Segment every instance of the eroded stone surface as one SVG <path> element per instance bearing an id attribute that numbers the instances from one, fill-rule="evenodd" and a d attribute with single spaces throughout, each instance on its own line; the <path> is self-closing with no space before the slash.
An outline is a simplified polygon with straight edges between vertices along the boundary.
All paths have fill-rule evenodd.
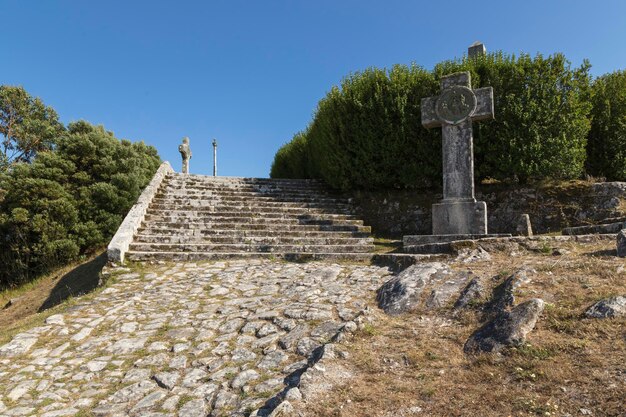
<path id="1" fill-rule="evenodd" d="M 387 314 L 400 314 L 415 310 L 420 303 L 424 289 L 432 282 L 448 281 L 452 282 L 451 286 L 457 288 L 462 285 L 465 280 L 460 281 L 454 278 L 450 270 L 447 265 L 437 262 L 421 264 L 412 265 L 385 283 L 378 291 L 376 298 L 379 307 L 383 309 Z M 441 292 L 437 294 L 432 294 L 430 305 L 432 307 L 438 306 L 446 301 L 450 298 L 451 294 Z"/>
<path id="2" fill-rule="evenodd" d="M 626 316 L 626 296 L 616 296 L 614 297 L 610 297 L 599 301 L 592 306 L 585 312 L 585 316 L 591 318 L 602 318 L 621 317 Z"/>
<path id="3" fill-rule="evenodd" d="M 533 330 L 540 315 L 544 307 L 544 301 L 540 299 L 532 299 L 518 305 L 510 311 L 502 311 L 497 314 L 495 318 L 473 333 L 465 344 L 464 349 L 465 353 L 492 352 L 497 352 L 508 346 L 519 346 L 524 342 L 527 334 Z"/>
<path id="4" fill-rule="evenodd" d="M 617 251 L 617 255 L 620 257 L 626 257 L 626 229 L 622 229 L 617 235 L 616 241 Z"/>
<path id="5" fill-rule="evenodd" d="M 128 415 L 133 416 L 163 415 L 172 416 L 243 415 L 264 406 L 269 399 L 289 390 L 287 382 L 297 383 L 299 377 L 307 368 L 314 350 L 333 339 L 339 331 L 356 327 L 353 321 L 374 297 L 374 292 L 391 275 L 387 268 L 316 263 L 301 264 L 254 260 L 228 262 L 163 264 L 149 267 L 141 273 L 124 269 L 107 289 L 92 298 L 88 297 L 57 315 L 48 318 L 45 325 L 24 331 L 0 348 L 0 403 L 3 415 L 72 415 L 85 410 L 96 416 Z M 301 391 L 291 390 L 288 398 L 296 401 Z"/>

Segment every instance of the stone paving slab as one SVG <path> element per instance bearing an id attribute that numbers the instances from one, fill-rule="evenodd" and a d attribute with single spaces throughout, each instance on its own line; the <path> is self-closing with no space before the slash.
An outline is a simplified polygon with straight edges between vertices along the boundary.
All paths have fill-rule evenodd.
<path id="1" fill-rule="evenodd" d="M 368 304 L 373 303 L 375 290 L 389 277 L 391 271 L 384 267 L 313 262 L 304 264 L 248 259 L 219 262 L 140 264 L 133 269 L 123 268 L 108 270 L 112 275 L 110 284 L 98 294 L 84 298 L 60 313 L 49 317 L 40 325 L 24 331 L 0 348 L 0 416 L 69 416 L 78 414 L 100 416 L 193 416 L 246 415 L 256 410 L 256 415 L 263 415 L 277 405 L 277 395 L 288 390 L 312 362 L 315 352 L 343 331 L 356 329 L 355 321 Z"/>

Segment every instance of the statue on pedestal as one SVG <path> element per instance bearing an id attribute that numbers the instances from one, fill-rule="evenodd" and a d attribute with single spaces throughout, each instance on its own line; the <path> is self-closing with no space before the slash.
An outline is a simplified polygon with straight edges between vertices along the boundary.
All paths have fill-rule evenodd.
<path id="1" fill-rule="evenodd" d="M 182 158 L 182 173 L 187 174 L 189 173 L 189 161 L 192 157 L 192 153 L 189 146 L 189 138 L 184 136 L 183 142 L 178 148 Z"/>

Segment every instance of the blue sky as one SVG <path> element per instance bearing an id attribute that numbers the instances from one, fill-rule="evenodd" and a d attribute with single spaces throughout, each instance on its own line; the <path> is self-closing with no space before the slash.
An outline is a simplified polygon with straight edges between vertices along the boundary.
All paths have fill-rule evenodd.
<path id="1" fill-rule="evenodd" d="M 414 62 L 429 69 L 442 60 L 462 56 L 473 41 L 483 41 L 489 51 L 521 52 L 549 54 L 561 51 L 576 66 L 585 58 L 590 60 L 594 76 L 626 67 L 626 1 L 620 0 L 590 2 L 577 0 L 475 1 L 372 1 L 368 0 L 246 1 L 81 1 L 0 0 L 0 83 L 25 87 L 28 91 L 56 109 L 64 123 L 81 119 L 104 126 L 119 137 L 145 141 L 157 148 L 162 158 L 171 162 L 177 171 L 181 165 L 177 147 L 183 136 L 189 136 L 194 155 L 190 165 L 192 173 L 210 174 L 212 170 L 211 140 L 217 137 L 219 175 L 267 177 L 275 151 L 309 123 L 318 101 L 347 74 L 372 66 L 383 67 Z"/>

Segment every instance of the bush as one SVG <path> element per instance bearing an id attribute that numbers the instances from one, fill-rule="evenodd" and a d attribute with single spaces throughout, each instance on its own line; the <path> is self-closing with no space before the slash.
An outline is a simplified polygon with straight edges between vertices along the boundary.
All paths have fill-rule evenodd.
<path id="1" fill-rule="evenodd" d="M 421 98 L 431 95 L 437 90 L 437 84 L 432 74 L 418 66 L 397 66 L 388 71 L 373 68 L 351 75 L 342 81 L 341 89 L 334 87 L 319 104 L 315 117 L 306 135 L 308 161 L 307 170 L 311 176 L 323 179 L 334 188 L 342 189 L 355 188 L 411 187 L 418 185 L 432 185 L 433 181 L 440 182 L 441 162 L 440 133 L 435 130 L 431 131 L 421 128 Z"/>
<path id="2" fill-rule="evenodd" d="M 120 141 L 102 127 L 92 126 L 85 122 L 69 124 L 67 132 L 55 140 L 56 149 L 40 152 L 31 163 L 17 163 L 0 177 L 0 241 L 0 286 L 4 287 L 26 282 L 63 264 L 76 259 L 81 254 L 92 252 L 106 245 L 113 235 L 123 218 L 157 170 L 160 160 L 155 149 L 140 142 Z"/>
<path id="3" fill-rule="evenodd" d="M 473 59 L 442 62 L 433 69 L 437 77 L 460 71 L 471 71 L 473 88 L 491 86 L 494 90 L 495 121 L 474 123 L 476 180 L 491 178 L 502 180 L 515 179 L 525 183 L 528 179 L 543 179 L 547 178 L 568 179 L 580 177 L 584 169 L 586 140 L 590 125 L 588 118 L 591 107 L 589 101 L 589 65 L 586 61 L 581 67 L 574 69 L 561 53 L 545 58 L 539 55 L 533 58 L 523 53 L 518 58 L 498 52 Z"/>
<path id="4" fill-rule="evenodd" d="M 319 103 L 313 120 L 305 133 L 297 136 L 298 145 L 282 147 L 274 161 L 274 166 L 291 168 L 272 170 L 272 177 L 293 177 L 295 171 L 302 176 L 302 154 L 306 159 L 305 175 L 323 179 L 332 187 L 341 189 L 411 188 L 441 185 L 441 140 L 440 129 L 427 130 L 421 126 L 421 98 L 439 94 L 439 80 L 442 76 L 459 71 L 471 71 L 474 88 L 493 86 L 496 119 L 474 124 L 476 179 L 492 178 L 525 182 L 529 179 L 556 178 L 574 178 L 582 175 L 585 158 L 586 139 L 589 128 L 589 65 L 585 62 L 581 67 L 573 69 L 563 55 L 557 54 L 549 57 L 522 55 L 518 58 L 494 52 L 475 60 L 466 59 L 439 63 L 431 73 L 418 66 L 395 66 L 389 71 L 373 68 L 348 76 L 339 87 L 334 87 Z M 293 150 L 305 147 L 305 152 Z"/>
<path id="5" fill-rule="evenodd" d="M 598 78 L 594 81 L 592 101 L 593 107 L 591 128 L 588 139 L 587 152 L 588 157 L 587 164 L 588 172 L 593 175 L 605 177 L 610 180 L 626 181 L 626 71 L 617 71 Z"/>
<path id="6" fill-rule="evenodd" d="M 271 178 L 308 178 L 307 165 L 307 161 L 308 157 L 307 152 L 306 133 L 300 132 L 295 135 L 291 141 L 283 145 L 277 152 L 271 167 L 270 174 Z"/>

